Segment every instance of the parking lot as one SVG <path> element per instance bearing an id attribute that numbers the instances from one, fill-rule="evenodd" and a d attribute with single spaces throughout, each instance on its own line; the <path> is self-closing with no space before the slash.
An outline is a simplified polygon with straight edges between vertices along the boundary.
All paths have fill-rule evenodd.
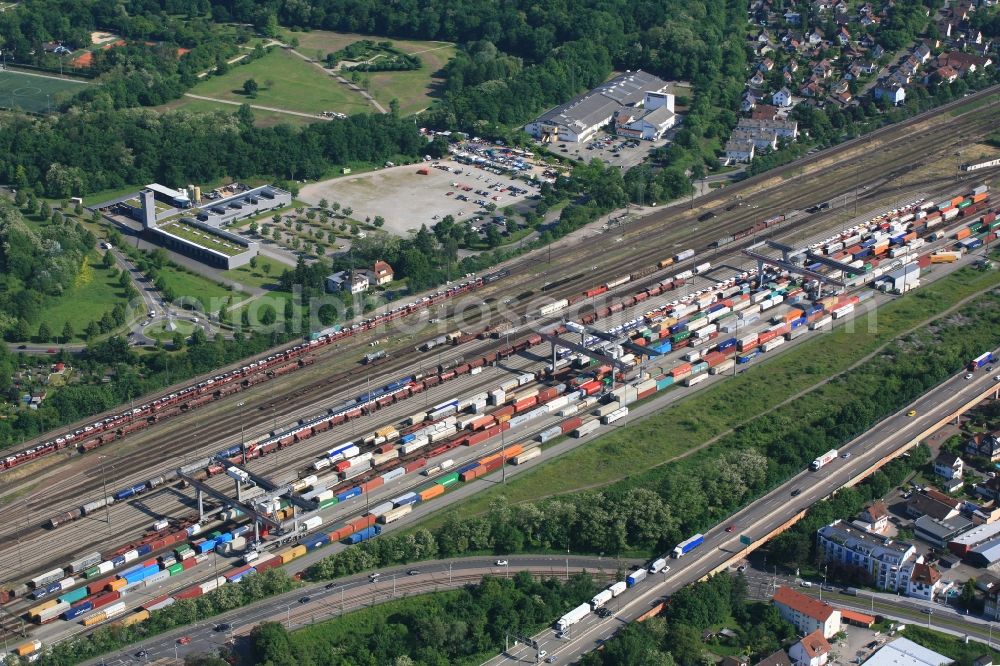
<path id="1" fill-rule="evenodd" d="M 641 163 L 652 149 L 669 144 L 676 130 L 670 130 L 665 134 L 664 138 L 653 142 L 621 138 L 602 132 L 597 132 L 590 140 L 581 143 L 561 142 L 549 144 L 549 150 L 558 155 L 564 155 L 576 160 L 587 162 L 593 159 L 598 159 L 607 164 L 624 167 L 626 169 L 633 167 Z"/>
<path id="2" fill-rule="evenodd" d="M 505 175 L 497 175 L 477 167 L 448 160 L 405 166 L 393 167 L 354 176 L 341 177 L 304 186 L 299 195 L 300 199 L 315 206 L 323 198 L 353 209 L 351 217 L 360 220 L 382 216 L 386 221 L 384 229 L 401 236 L 417 231 L 422 223 L 431 226 L 443 216 L 451 215 L 461 222 L 477 217 L 488 219 L 494 215 L 502 215 L 504 207 L 521 205 L 538 192 L 536 185 Z M 495 213 L 488 213 L 483 206 L 492 203 L 497 207 Z M 511 186 L 522 190 L 516 193 L 510 191 Z"/>

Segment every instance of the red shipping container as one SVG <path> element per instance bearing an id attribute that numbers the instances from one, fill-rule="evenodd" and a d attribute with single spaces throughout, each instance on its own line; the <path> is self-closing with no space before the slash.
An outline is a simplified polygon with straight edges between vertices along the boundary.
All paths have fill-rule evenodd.
<path id="1" fill-rule="evenodd" d="M 282 566 L 282 562 L 281 558 L 276 557 L 261 563 L 255 564 L 255 568 L 258 573 L 281 566 Z"/>
<path id="2" fill-rule="evenodd" d="M 485 429 L 489 427 L 493 424 L 495 419 L 493 415 L 487 415 L 474 420 L 470 425 L 472 430 L 476 431 Z"/>
<path id="3" fill-rule="evenodd" d="M 769 341 L 777 337 L 778 333 L 774 331 L 764 331 L 759 334 L 758 339 L 758 344 L 764 344 Z"/>
<path id="4" fill-rule="evenodd" d="M 691 338 L 686 338 L 682 340 L 672 344 L 672 350 L 676 350 L 688 347 L 691 343 Z"/>
<path id="5" fill-rule="evenodd" d="M 538 401 L 537 396 L 533 396 L 526 398 L 522 399 L 515 402 L 514 407 L 515 413 L 519 413 L 527 410 L 536 405 Z"/>
<path id="6" fill-rule="evenodd" d="M 480 466 L 464 472 L 460 474 L 461 481 L 466 482 L 473 480 L 477 478 L 481 475 L 483 468 L 484 467 Z"/>
<path id="7" fill-rule="evenodd" d="M 472 446 L 483 442 L 490 438 L 488 431 L 480 431 L 466 437 L 464 443 L 467 446 Z"/>
<path id="8" fill-rule="evenodd" d="M 152 558 L 152 559 L 147 560 L 143 563 L 142 567 L 148 567 L 152 566 L 157 565 L 159 564 L 157 559 L 156 558 Z"/>
<path id="9" fill-rule="evenodd" d="M 992 224 L 996 219 L 996 212 L 990 211 L 984 215 L 982 221 L 986 224 Z"/>
<path id="10" fill-rule="evenodd" d="M 384 484 L 384 480 L 380 475 L 362 484 L 361 485 L 362 491 L 366 493 L 379 487 Z"/>
<path id="11" fill-rule="evenodd" d="M 410 473 L 426 466 L 427 462 L 426 458 L 420 458 L 409 463 L 404 466 L 406 473 Z"/>
<path id="12" fill-rule="evenodd" d="M 117 576 L 111 576 L 94 582 L 87 585 L 87 590 L 88 594 L 93 595 L 105 590 L 106 586 L 111 582 L 115 580 Z"/>
<path id="13" fill-rule="evenodd" d="M 152 549 L 155 551 L 161 550 L 167 546 L 166 539 L 162 538 L 154 540 L 151 544 Z"/>
<path id="14" fill-rule="evenodd" d="M 705 355 L 703 359 L 709 366 L 709 367 L 713 367 L 721 363 L 726 359 L 726 355 L 721 352 L 715 351 Z"/>
<path id="15" fill-rule="evenodd" d="M 648 397 L 656 392 L 655 386 L 645 390 L 637 394 L 637 400 L 641 400 Z"/>
<path id="16" fill-rule="evenodd" d="M 200 587 L 196 586 L 193 586 L 173 595 L 175 599 L 191 599 L 196 598 L 203 595 L 203 593 Z"/>
<path id="17" fill-rule="evenodd" d="M 541 390 L 538 394 L 538 402 L 546 402 L 555 398 L 558 394 L 557 388 L 552 387 Z"/>
<path id="18" fill-rule="evenodd" d="M 118 600 L 121 596 L 120 592 L 115 591 L 97 595 L 90 600 L 94 609 L 102 607 Z"/>
<path id="19" fill-rule="evenodd" d="M 509 417 L 514 415 L 515 411 L 515 407 L 512 405 L 506 405 L 493 412 L 492 415 L 495 419 L 499 421 L 501 417 Z"/>
<path id="20" fill-rule="evenodd" d="M 582 423 L 582 417 L 573 417 L 561 423 L 560 426 L 561 432 L 564 434 L 573 430 L 580 426 Z"/>
<path id="21" fill-rule="evenodd" d="M 198 563 L 198 560 L 194 557 L 190 557 L 182 561 L 182 566 L 185 571 L 195 567 Z"/>
<path id="22" fill-rule="evenodd" d="M 348 522 L 347 525 L 353 528 L 352 532 L 361 530 L 376 523 L 376 517 L 371 515 L 365 515 Z"/>
<path id="23" fill-rule="evenodd" d="M 499 468 L 502 464 L 504 458 L 495 458 L 489 461 L 482 465 L 485 471 L 483 472 L 486 473 L 491 472 Z"/>
<path id="24" fill-rule="evenodd" d="M 676 367 L 671 370 L 671 375 L 675 378 L 679 376 L 691 373 L 692 367 L 690 363 L 684 363 Z"/>
<path id="25" fill-rule="evenodd" d="M 151 606 L 155 605 L 167 599 L 169 595 L 162 595 L 144 603 L 142 607 L 147 609 Z"/>

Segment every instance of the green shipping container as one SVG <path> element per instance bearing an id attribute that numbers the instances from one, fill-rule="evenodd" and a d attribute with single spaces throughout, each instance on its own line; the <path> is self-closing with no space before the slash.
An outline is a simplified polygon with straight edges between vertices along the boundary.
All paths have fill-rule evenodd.
<path id="1" fill-rule="evenodd" d="M 63 595 L 58 598 L 60 602 L 70 603 L 71 604 L 84 598 L 87 596 L 87 588 L 85 586 L 69 592 Z"/>
<path id="2" fill-rule="evenodd" d="M 442 476 L 437 482 L 441 485 L 446 487 L 455 483 L 459 482 L 459 475 L 456 471 Z"/>
<path id="3" fill-rule="evenodd" d="M 972 205 L 972 201 L 967 199 L 963 201 L 957 206 L 958 209 L 962 209 L 966 208 L 971 205 Z"/>
<path id="4" fill-rule="evenodd" d="M 174 550 L 175 554 L 179 555 L 187 551 L 191 550 L 191 546 L 186 543 L 177 546 Z"/>
<path id="5" fill-rule="evenodd" d="M 279 502 L 279 508 L 283 509 L 287 508 L 291 506 L 291 501 L 287 499 L 281 499 Z"/>
<path id="6" fill-rule="evenodd" d="M 980 233 L 983 229 L 983 223 L 980 221 L 969 225 L 970 230 L 974 233 Z"/>
<path id="7" fill-rule="evenodd" d="M 178 562 L 168 567 L 167 570 L 171 576 L 176 575 L 180 573 L 184 570 L 182 563 Z"/>
<path id="8" fill-rule="evenodd" d="M 338 503 L 338 499 L 335 497 L 334 497 L 321 501 L 319 506 L 321 509 L 330 507 Z"/>
<path id="9" fill-rule="evenodd" d="M 90 580 L 88 579 L 94 578 L 100 575 L 99 566 L 95 566 L 87 569 L 84 573 L 84 578 Z"/>
<path id="10" fill-rule="evenodd" d="M 689 330 L 685 330 L 677 333 L 671 336 L 671 341 L 675 343 L 686 339 L 692 336 L 692 332 Z"/>
<path id="11" fill-rule="evenodd" d="M 210 539 L 214 540 L 218 538 L 218 537 L 222 535 L 221 531 L 216 530 L 211 533 L 208 537 Z"/>

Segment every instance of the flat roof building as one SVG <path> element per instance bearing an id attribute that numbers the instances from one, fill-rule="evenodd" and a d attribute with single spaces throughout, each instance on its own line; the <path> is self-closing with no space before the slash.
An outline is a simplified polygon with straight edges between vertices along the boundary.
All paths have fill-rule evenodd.
<path id="1" fill-rule="evenodd" d="M 197 216 L 199 220 L 213 227 L 218 228 L 232 223 L 267 211 L 280 209 L 291 205 L 292 201 L 291 193 L 271 185 L 265 185 L 243 191 L 227 197 L 212 200 L 207 198 L 199 202 L 199 211 Z"/>
<path id="2" fill-rule="evenodd" d="M 525 131 L 536 138 L 549 141 L 556 140 L 576 142 L 586 141 L 598 130 L 612 121 L 615 113 L 628 107 L 640 107 L 646 99 L 646 93 L 660 93 L 667 88 L 667 82 L 641 70 L 620 75 L 584 94 L 546 112 L 524 127 Z M 672 109 L 672 95 L 670 105 Z"/>
<path id="3" fill-rule="evenodd" d="M 888 643 L 874 653 L 868 660 L 864 662 L 866 666 L 899 666 L 903 664 L 910 666 L 947 666 L 955 661 L 903 637 L 899 637 Z"/>

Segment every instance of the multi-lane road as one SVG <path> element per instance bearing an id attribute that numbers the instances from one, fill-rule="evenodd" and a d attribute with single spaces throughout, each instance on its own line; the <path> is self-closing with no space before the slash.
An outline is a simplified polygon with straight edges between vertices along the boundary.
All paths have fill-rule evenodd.
<path id="1" fill-rule="evenodd" d="M 665 576 L 655 576 L 624 594 L 622 604 L 613 617 L 603 619 L 592 614 L 582 621 L 564 639 L 557 639 L 553 630 L 547 630 L 534 637 L 540 649 L 556 657 L 558 663 L 570 663 L 615 634 L 621 626 L 643 614 L 660 599 L 707 575 L 724 569 L 746 552 L 739 539 L 744 534 L 759 543 L 770 534 L 817 502 L 844 486 L 851 484 L 882 461 L 914 445 L 940 423 L 985 395 L 997 396 L 1000 386 L 989 373 L 980 372 L 967 381 L 963 373 L 948 380 L 840 449 L 842 454 L 850 454 L 849 458 L 840 458 L 815 472 L 803 472 L 705 534 L 705 544 L 682 558 L 670 561 L 671 571 Z M 520 662 L 535 663 L 535 651 L 526 646 L 518 646 L 485 663 L 489 666 Z M 731 533 L 724 530 L 731 523 L 738 528 Z M 907 416 L 911 410 L 916 410 L 916 416 Z"/>

